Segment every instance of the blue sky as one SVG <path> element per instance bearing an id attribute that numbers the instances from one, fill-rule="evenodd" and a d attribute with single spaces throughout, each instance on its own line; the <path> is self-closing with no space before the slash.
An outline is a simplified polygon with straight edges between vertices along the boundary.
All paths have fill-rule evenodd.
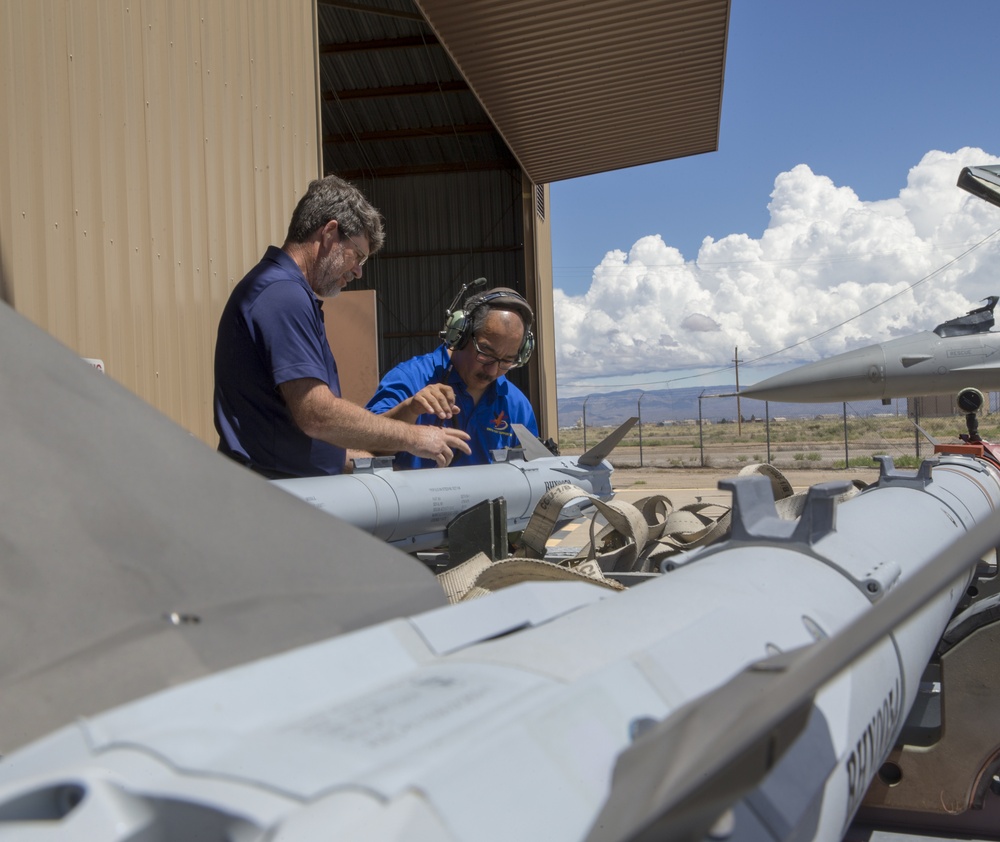
<path id="1" fill-rule="evenodd" d="M 948 219 L 936 219 L 932 230 L 921 228 L 920 212 L 891 204 L 911 194 L 931 151 L 953 154 L 970 147 L 988 154 L 984 160 L 955 159 L 936 177 L 939 191 L 950 190 L 962 164 L 991 162 L 1000 152 L 1000 105 L 996 105 L 1000 64 L 990 32 L 1000 10 L 995 0 L 886 2 L 877 0 L 812 3 L 789 0 L 733 1 L 718 152 L 551 184 L 554 285 L 564 293 L 563 319 L 601 311 L 600 276 L 613 285 L 628 277 L 640 290 L 656 286 L 655 305 L 667 309 L 680 284 L 653 268 L 733 256 L 733 251 L 760 256 L 766 230 L 777 224 L 769 208 L 779 175 L 785 174 L 784 207 L 797 206 L 796 214 L 815 213 L 810 237 L 827 227 L 821 216 L 837 190 L 852 192 L 856 202 L 838 216 L 839 235 L 816 246 L 830 263 L 802 290 L 787 272 L 771 272 L 758 295 L 784 295 L 836 288 L 839 302 L 852 297 L 859 312 L 885 291 L 890 295 L 956 255 L 1000 223 L 1000 209 L 974 210 L 978 226 L 963 226 L 959 237 Z M 709 370 L 725 359 L 718 349 L 743 342 L 751 358 L 778 350 L 746 323 L 718 318 L 741 279 L 707 280 L 704 275 L 687 283 L 685 324 L 663 324 L 657 337 L 643 336 L 645 354 L 632 347 L 613 374 L 594 384 L 655 378 L 651 372 Z M 860 273 L 833 271 L 836 260 L 859 261 L 857 223 L 848 238 L 844 213 L 911 219 L 918 235 L 905 248 L 940 250 L 920 264 L 878 273 L 869 265 Z M 900 300 L 899 307 L 962 307 L 980 292 L 952 274 L 944 287 L 934 280 L 920 287 L 922 299 Z M 588 372 L 572 354 L 573 345 L 603 347 L 586 339 L 587 319 L 557 342 L 561 396 L 566 383 L 589 384 Z M 796 330 L 773 332 L 778 346 L 834 325 L 850 308 L 833 313 L 827 306 Z M 882 337 L 887 324 L 874 324 L 835 344 L 801 350 L 799 362 Z M 699 339 L 685 329 L 710 330 L 705 318 L 718 324 L 717 350 L 697 358 L 669 352 Z M 915 318 L 885 317 L 904 332 L 959 314 L 947 312 Z M 1000 294 L 1000 250 L 991 242 L 976 255 L 996 267 Z M 663 241 L 658 257 L 635 255 L 634 246 L 650 243 L 649 236 Z M 605 312 L 607 325 L 596 333 L 611 336 L 625 321 L 622 313 Z M 705 236 L 727 246 L 724 253 L 698 254 Z M 876 251 L 888 260 L 893 250 L 880 223 Z M 770 250 L 770 270 L 784 259 Z M 923 193 L 925 205 L 939 205 L 932 193 Z M 900 249 L 913 231 L 901 231 Z"/>

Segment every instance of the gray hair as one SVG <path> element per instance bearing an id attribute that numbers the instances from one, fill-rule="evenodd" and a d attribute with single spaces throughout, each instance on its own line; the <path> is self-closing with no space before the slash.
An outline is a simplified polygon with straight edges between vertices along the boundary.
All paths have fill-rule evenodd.
<path id="1" fill-rule="evenodd" d="M 385 237 L 382 218 L 378 210 L 371 205 L 359 189 L 334 174 L 312 181 L 293 212 L 286 239 L 287 243 L 303 243 L 319 228 L 332 220 L 337 220 L 339 229 L 349 236 L 366 235 L 369 245 L 369 254 L 375 254 L 382 247 Z"/>

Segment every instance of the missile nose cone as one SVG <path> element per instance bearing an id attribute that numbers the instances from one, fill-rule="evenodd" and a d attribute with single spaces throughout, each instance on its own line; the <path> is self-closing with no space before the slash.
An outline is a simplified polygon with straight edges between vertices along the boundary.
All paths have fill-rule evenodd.
<path id="1" fill-rule="evenodd" d="M 740 395 L 761 400 L 810 403 L 876 399 L 884 396 L 886 371 L 884 350 L 880 344 L 840 354 L 828 359 L 808 364 L 764 380 L 754 385 L 741 389 Z"/>

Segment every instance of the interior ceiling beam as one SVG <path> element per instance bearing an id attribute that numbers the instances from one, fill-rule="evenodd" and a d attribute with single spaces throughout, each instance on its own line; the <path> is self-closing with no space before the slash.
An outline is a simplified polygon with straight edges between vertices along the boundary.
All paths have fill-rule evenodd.
<path id="1" fill-rule="evenodd" d="M 507 160 L 482 160 L 466 162 L 455 162 L 431 164 L 381 167 L 373 167 L 353 170 L 339 169 L 328 170 L 328 174 L 334 174 L 344 179 L 354 181 L 366 178 L 380 178 L 460 172 L 471 172 L 505 170 L 520 170 L 516 161 L 512 158 Z"/>
<path id="2" fill-rule="evenodd" d="M 400 97 L 448 92 L 463 92 L 469 90 L 468 84 L 463 81 L 448 81 L 439 83 L 435 82 L 409 85 L 387 86 L 372 88 L 347 89 L 343 90 L 326 90 L 321 93 L 322 99 L 329 101 L 336 101 L 393 97 Z"/>
<path id="3" fill-rule="evenodd" d="M 316 0 L 320 4 L 355 12 L 384 16 L 426 23 L 426 20 L 422 14 L 388 9 L 381 7 L 375 7 L 348 0 Z"/>
<path id="4" fill-rule="evenodd" d="M 488 134 L 497 132 L 491 123 L 471 123 L 473 124 L 430 126 L 388 130 L 348 133 L 330 133 L 324 134 L 322 140 L 323 144 L 333 144 L 372 141 L 401 140 L 437 137 L 449 137 L 455 135 Z"/>
<path id="5" fill-rule="evenodd" d="M 375 39 L 367 41 L 327 43 L 319 45 L 319 54 L 337 54 L 350 52 L 375 51 L 439 45 L 438 39 L 431 33 L 421 36 L 409 36 L 393 38 Z"/>

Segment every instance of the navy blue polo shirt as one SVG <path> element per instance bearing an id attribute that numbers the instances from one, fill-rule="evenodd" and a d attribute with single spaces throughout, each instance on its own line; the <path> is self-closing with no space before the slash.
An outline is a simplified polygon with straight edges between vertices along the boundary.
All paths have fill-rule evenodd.
<path id="1" fill-rule="evenodd" d="M 471 456 L 457 451 L 452 466 L 487 464 L 491 462 L 490 451 L 519 445 L 520 441 L 510 425 L 521 423 L 537 436 L 538 430 L 533 410 L 526 396 L 503 375 L 489 385 L 476 405 L 459 374 L 450 365 L 450 357 L 445 346 L 441 345 L 433 352 L 404 361 L 389 371 L 382 379 L 375 394 L 366 406 L 373 412 L 381 415 L 431 383 L 447 383 L 454 389 L 460 413 L 449 421 L 443 421 L 433 414 L 424 414 L 418 417 L 416 424 L 436 426 L 445 425 L 457 427 L 470 434 Z M 395 466 L 404 469 L 436 467 L 435 461 L 400 452 L 395 457 Z"/>
<path id="2" fill-rule="evenodd" d="M 297 264 L 282 249 L 271 246 L 257 265 L 234 288 L 220 319 L 215 356 L 214 414 L 220 451 L 266 475 L 311 476 L 342 473 L 346 455 L 344 449 L 307 436 L 295 423 L 277 387 L 284 382 L 302 378 L 314 378 L 325 382 L 336 396 L 341 396 L 336 364 L 325 333 L 322 301 L 316 297 Z"/>

